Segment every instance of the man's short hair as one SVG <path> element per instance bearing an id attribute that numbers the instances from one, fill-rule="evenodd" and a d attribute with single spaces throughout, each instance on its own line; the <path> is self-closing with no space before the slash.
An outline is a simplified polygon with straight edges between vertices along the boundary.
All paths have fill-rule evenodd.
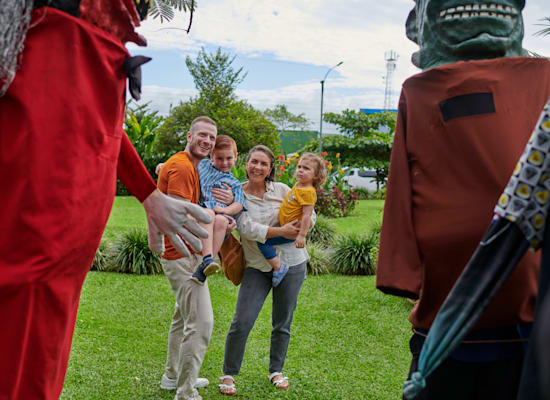
<path id="1" fill-rule="evenodd" d="M 210 118 L 206 116 L 199 116 L 194 119 L 191 124 L 190 127 L 189 131 L 192 133 L 194 133 L 193 131 L 194 127 L 197 123 L 202 122 L 208 123 L 214 126 L 215 127 L 217 127 L 215 121 Z"/>
<path id="2" fill-rule="evenodd" d="M 234 153 L 235 156 L 237 156 L 237 147 L 236 143 L 234 139 L 227 135 L 217 135 L 215 145 L 213 149 L 213 153 L 217 150 L 232 149 Z"/>

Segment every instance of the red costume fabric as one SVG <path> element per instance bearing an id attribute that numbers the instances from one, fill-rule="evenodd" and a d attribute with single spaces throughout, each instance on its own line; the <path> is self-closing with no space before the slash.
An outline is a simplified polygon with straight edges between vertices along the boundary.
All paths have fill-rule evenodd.
<path id="1" fill-rule="evenodd" d="M 384 213 L 377 276 L 377 287 L 386 293 L 420 299 L 409 317 L 415 328 L 429 329 L 437 311 L 476 248 L 492 218 L 494 206 L 507 183 L 543 108 L 550 95 L 550 62 L 540 58 L 500 58 L 493 60 L 459 62 L 428 70 L 409 78 L 402 87 L 394 144 L 392 151 Z M 530 252 L 522 260 L 508 281 L 478 323 L 477 328 L 492 328 L 532 321 L 537 288 L 539 256 Z"/>
<path id="2" fill-rule="evenodd" d="M 67 365 L 81 287 L 99 243 L 111 209 L 115 191 L 117 169 L 123 183 L 142 201 L 155 189 L 155 185 L 122 129 L 124 113 L 126 77 L 122 65 L 128 54 L 119 40 L 91 24 L 54 9 L 45 7 L 33 11 L 33 18 L 26 38 L 21 67 L 5 96 L 0 98 L 0 171 L 4 189 L 0 198 L 0 318 L 0 400 L 57 399 L 61 393 Z"/>

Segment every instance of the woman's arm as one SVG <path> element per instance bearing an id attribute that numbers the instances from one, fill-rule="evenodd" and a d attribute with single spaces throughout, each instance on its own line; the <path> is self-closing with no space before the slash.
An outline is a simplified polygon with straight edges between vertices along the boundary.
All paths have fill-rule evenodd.
<path id="1" fill-rule="evenodd" d="M 281 236 L 290 239 L 295 239 L 298 235 L 300 231 L 300 221 L 296 220 L 288 223 L 281 227 L 268 227 L 266 238 Z"/>

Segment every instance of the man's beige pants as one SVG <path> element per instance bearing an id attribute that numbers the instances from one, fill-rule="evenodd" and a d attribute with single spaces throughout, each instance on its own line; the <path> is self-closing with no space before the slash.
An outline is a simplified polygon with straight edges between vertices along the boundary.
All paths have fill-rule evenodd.
<path id="1" fill-rule="evenodd" d="M 175 260 L 162 260 L 162 267 L 171 285 L 176 301 L 174 313 L 169 330 L 167 360 L 165 372 L 166 376 L 171 379 L 177 379 L 177 391 L 178 399 L 184 400 L 191 399 L 198 395 L 194 385 L 207 350 L 213 327 L 213 314 L 210 296 L 207 282 L 202 286 L 191 280 L 192 274 L 201 261 L 202 257 L 194 254 L 190 257 L 185 257 Z"/>

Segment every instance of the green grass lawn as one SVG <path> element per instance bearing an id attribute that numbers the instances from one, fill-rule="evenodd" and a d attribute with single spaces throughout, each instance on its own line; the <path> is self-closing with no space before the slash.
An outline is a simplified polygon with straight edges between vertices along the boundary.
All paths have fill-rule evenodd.
<path id="1" fill-rule="evenodd" d="M 356 203 L 356 207 L 352 212 L 350 216 L 346 217 L 333 219 L 331 220 L 337 228 L 337 232 L 344 234 L 355 232 L 361 233 L 369 230 L 381 222 L 384 204 L 384 200 L 361 200 Z"/>
<path id="2" fill-rule="evenodd" d="M 407 345 L 410 329 L 407 319 L 410 306 L 407 301 L 382 295 L 374 287 L 374 277 L 350 277 L 325 275 L 307 278 L 301 293 L 292 328 L 292 336 L 284 372 L 290 377 L 292 388 L 286 393 L 275 389 L 267 381 L 268 368 L 271 301 L 270 295 L 249 338 L 241 373 L 237 379 L 238 399 L 398 399 L 408 368 L 409 358 Z M 159 384 L 165 361 L 168 329 L 173 308 L 173 295 L 165 276 L 137 276 L 90 271 L 83 289 L 64 392 L 61 399 L 172 399 L 175 393 L 161 390 Z M 232 317 L 238 289 L 221 275 L 209 278 L 215 321 L 211 343 L 201 371 L 213 384 L 199 391 L 205 400 L 218 397 L 217 378 L 221 376 L 225 337 Z"/>
<path id="3" fill-rule="evenodd" d="M 134 227 L 147 228 L 145 212 L 140 203 L 133 197 L 117 196 L 105 231 L 104 238 L 111 243 L 117 236 Z M 369 229 L 381 222 L 384 200 L 360 200 L 349 217 L 331 219 L 337 229 L 337 233 L 342 233 L 361 232 Z"/>
<path id="4" fill-rule="evenodd" d="M 375 277 L 323 275 L 307 277 L 301 292 L 292 327 L 292 335 L 284 373 L 290 377 L 291 388 L 287 393 L 276 389 L 267 382 L 271 309 L 269 296 L 249 339 L 241 373 L 237 380 L 237 399 L 343 399 L 399 399 L 410 360 L 408 349 L 410 327 L 407 318 L 411 305 L 404 300 L 384 295 L 375 289 Z M 165 361 L 168 329 L 174 305 L 173 295 L 165 276 L 138 276 L 90 271 L 83 288 L 65 386 L 61 399 L 133 399 L 173 399 L 175 391 L 161 391 L 159 384 Z M 222 375 L 222 368 L 225 337 L 232 318 L 238 289 L 221 275 L 209 277 L 215 322 L 211 342 L 200 375 L 209 378 L 212 385 L 199 391 L 204 399 L 218 398 L 217 378 Z M 136 225 L 146 227 L 144 211 L 135 199 L 117 198 L 105 235 L 108 240 Z M 360 201 L 351 217 L 334 220 L 339 232 L 347 232 L 377 223 L 381 216 L 382 201 Z"/>

